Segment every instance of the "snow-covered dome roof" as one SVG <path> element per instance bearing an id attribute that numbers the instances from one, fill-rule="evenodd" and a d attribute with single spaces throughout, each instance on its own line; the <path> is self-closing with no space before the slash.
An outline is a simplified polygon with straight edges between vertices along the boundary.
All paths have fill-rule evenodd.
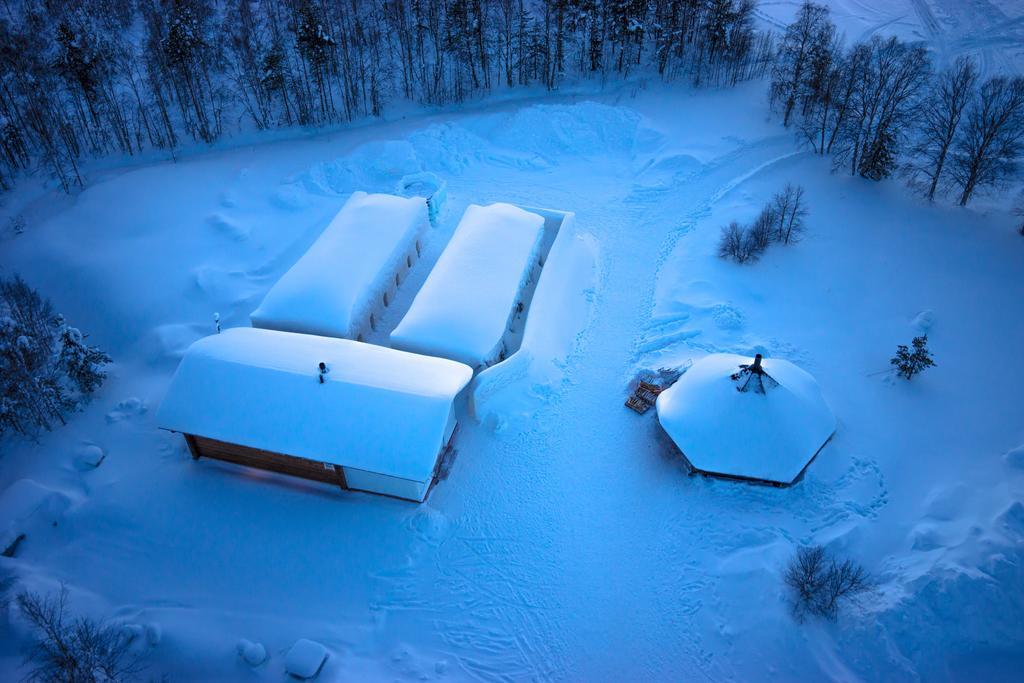
<path id="1" fill-rule="evenodd" d="M 789 484 L 794 480 L 834 432 L 837 422 L 814 377 L 786 360 L 757 359 L 731 354 L 713 354 L 698 361 L 672 386 L 660 394 L 657 403 L 658 417 L 664 429 L 682 451 L 694 468 L 703 472 Z"/>

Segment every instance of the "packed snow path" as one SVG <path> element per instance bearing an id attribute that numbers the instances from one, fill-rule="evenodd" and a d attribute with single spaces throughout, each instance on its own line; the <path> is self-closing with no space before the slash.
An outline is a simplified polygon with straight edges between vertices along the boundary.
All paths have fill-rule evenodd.
<path id="1" fill-rule="evenodd" d="M 1019 238 L 1001 224 L 1004 215 L 923 207 L 897 186 L 834 176 L 764 114 L 761 84 L 726 92 L 690 93 L 667 89 L 591 102 L 497 106 L 488 111 L 389 124 L 345 134 L 233 151 L 110 177 L 9 245 L 10 263 L 119 360 L 112 377 L 88 411 L 37 445 L 17 444 L 5 455 L 2 486 L 33 477 L 53 500 L 54 527 L 41 516 L 15 558 L 0 567 L 36 591 L 68 582 L 76 605 L 99 616 L 163 627 L 149 660 L 174 680 L 281 679 L 287 649 L 304 637 L 331 648 L 322 678 L 493 681 L 544 680 L 720 680 L 923 677 L 976 673 L 985 661 L 1010 661 L 1024 639 L 1019 540 L 1024 534 L 1020 427 L 1003 417 L 1021 373 L 986 360 L 1013 357 L 1024 323 L 1008 314 L 1021 299 Z M 447 180 L 451 204 L 387 315 L 401 315 L 467 204 L 500 201 L 576 211 L 578 230 L 593 235 L 601 253 L 590 313 L 557 385 L 515 386 L 535 407 L 528 419 L 463 419 L 450 472 L 422 507 L 189 460 L 179 436 L 156 432 L 151 417 L 185 344 L 212 331 L 211 312 L 238 326 L 269 285 L 300 255 L 352 190 L 391 191 L 403 174 L 434 171 Z M 817 376 L 841 421 L 838 435 L 795 488 L 779 490 L 688 477 L 657 436 L 653 412 L 641 417 L 623 407 L 625 384 L 638 367 L 672 364 L 708 351 L 752 352 L 792 358 Z M 830 543 L 879 573 L 883 590 L 839 627 L 792 622 L 779 577 L 796 544 Z M 793 248 L 774 247 L 758 265 L 742 269 L 713 256 L 720 224 L 750 218 L 785 181 L 804 183 L 812 200 L 809 236 Z M 895 344 L 930 328 L 940 367 L 912 384 L 887 383 L 880 375 Z M 253 671 L 235 652 L 242 639 L 265 646 L 270 659 Z M 99 469 L 84 471 L 70 465 L 76 453 L 99 445 L 107 455 Z M 18 665 L 18 638 L 0 639 L 0 671 Z M 96 249 L 82 250 L 77 226 L 98 224 Z M 994 652 L 973 658 L 980 643 Z"/>

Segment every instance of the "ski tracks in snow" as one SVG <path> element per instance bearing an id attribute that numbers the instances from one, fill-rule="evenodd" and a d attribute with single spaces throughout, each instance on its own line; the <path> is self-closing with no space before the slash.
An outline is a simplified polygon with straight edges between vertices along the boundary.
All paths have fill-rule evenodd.
<path id="1" fill-rule="evenodd" d="M 647 185 L 635 186 L 627 201 L 639 206 L 645 206 L 650 216 L 644 220 L 648 224 L 663 220 L 665 215 L 678 216 L 677 224 L 668 234 L 657 254 L 656 265 L 659 276 L 664 263 L 675 253 L 679 240 L 692 231 L 700 221 L 708 217 L 715 205 L 743 183 L 776 165 L 803 153 L 792 149 L 792 137 L 786 133 L 743 145 L 693 172 L 673 179 L 672 183 L 660 185 L 654 194 Z M 654 316 L 653 287 L 645 305 L 651 313 L 636 344 L 634 362 L 641 365 L 651 356 L 683 343 L 709 352 L 737 350 L 732 348 L 719 348 L 697 340 L 703 329 L 693 326 L 693 310 Z M 743 312 L 720 301 L 707 308 L 716 326 L 721 328 L 742 326 Z"/>
<path id="2" fill-rule="evenodd" d="M 551 560 L 550 541 L 533 535 L 509 536 L 509 528 L 499 531 L 493 523 L 482 516 L 450 524 L 440 512 L 424 507 L 409 517 L 409 526 L 417 540 L 404 567 L 375 575 L 381 589 L 373 609 L 387 613 L 387 621 L 429 623 L 440 639 L 440 649 L 448 652 L 469 679 L 487 682 L 506 682 L 526 680 L 563 680 L 568 675 L 561 654 L 561 635 L 553 626 L 552 613 L 557 606 L 558 588 L 544 583 L 545 578 L 559 575 Z"/>

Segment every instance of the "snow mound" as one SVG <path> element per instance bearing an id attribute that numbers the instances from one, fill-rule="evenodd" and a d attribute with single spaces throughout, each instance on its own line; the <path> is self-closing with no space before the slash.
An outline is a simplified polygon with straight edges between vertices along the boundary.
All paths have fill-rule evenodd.
<path id="1" fill-rule="evenodd" d="M 378 297 L 392 284 L 395 273 L 405 266 L 405 261 L 427 223 L 426 201 L 418 197 L 406 198 L 358 191 L 354 193 L 316 241 L 298 261 L 269 291 L 261 304 L 250 316 L 255 327 L 338 337 L 355 337 L 377 305 Z"/>
<path id="2" fill-rule="evenodd" d="M 249 275 L 238 269 L 226 269 L 205 264 L 195 267 L 192 271 L 192 277 L 195 284 L 195 289 L 203 300 L 220 304 L 233 305 L 243 302 L 253 297 L 260 290 L 253 283 Z"/>
<path id="3" fill-rule="evenodd" d="M 263 663 L 267 658 L 266 648 L 261 643 L 255 643 L 246 639 L 242 639 L 237 642 L 236 648 L 239 656 L 245 663 L 251 667 L 256 667 Z"/>
<path id="4" fill-rule="evenodd" d="M 930 332 L 934 324 L 935 315 L 933 309 L 926 309 L 918 313 L 911 322 L 911 326 L 913 327 L 922 334 L 926 334 Z"/>
<path id="5" fill-rule="evenodd" d="M 1024 539 L 1024 504 L 1020 501 L 1014 501 L 999 515 L 998 520 L 1004 530 L 1010 533 L 1020 539 Z"/>
<path id="6" fill-rule="evenodd" d="M 74 461 L 75 465 L 79 470 L 86 471 L 97 468 L 105 458 L 106 454 L 102 448 L 95 444 L 84 444 L 77 449 L 74 455 Z"/>
<path id="7" fill-rule="evenodd" d="M 130 397 L 120 401 L 116 404 L 115 409 L 109 412 L 105 416 L 105 421 L 109 424 L 113 424 L 134 419 L 148 413 L 148 403 L 144 400 L 137 397 Z"/>
<path id="8" fill-rule="evenodd" d="M 1024 555 L 1018 544 L 1009 546 L 994 545 L 985 557 L 978 558 L 977 568 L 946 568 L 933 570 L 904 586 L 906 598 L 865 622 L 865 629 L 852 632 L 843 638 L 856 667 L 864 670 L 866 680 L 883 679 L 877 667 L 877 645 L 884 642 L 894 655 L 913 662 L 918 680 L 980 681 L 1017 680 L 1006 671 L 1020 671 L 1024 649 L 1024 622 L 1019 617 L 1024 607 L 1024 594 L 1018 588 L 1024 584 Z M 987 668 L 986 663 L 1003 661 L 1004 665 Z"/>
<path id="9" fill-rule="evenodd" d="M 465 125 L 473 133 L 500 147 L 532 152 L 546 159 L 559 156 L 586 157 L 611 153 L 632 156 L 636 146 L 645 131 L 639 114 L 631 109 L 587 101 L 572 105 L 538 105 L 517 109 L 511 113 L 470 119 Z"/>
<path id="10" fill-rule="evenodd" d="M 180 359 L 191 344 L 206 334 L 215 330 L 215 324 L 212 322 L 205 326 L 193 323 L 172 323 L 158 326 L 153 329 L 147 339 L 148 349 L 148 356 L 154 359 Z"/>
<path id="11" fill-rule="evenodd" d="M 40 484 L 30 479 L 20 479 L 12 484 L 0 494 L 0 551 L 11 548 L 21 536 L 27 535 L 37 528 L 56 524 L 70 505 L 70 499 L 64 494 Z"/>
<path id="12" fill-rule="evenodd" d="M 459 174 L 475 163 L 491 156 L 486 150 L 491 147 L 489 142 L 458 124 L 444 123 L 429 126 L 410 135 L 409 140 L 414 146 L 420 159 L 425 160 L 427 166 L 455 174 Z"/>
<path id="13" fill-rule="evenodd" d="M 309 192 L 320 194 L 343 196 L 358 188 L 379 192 L 390 191 L 401 177 L 423 171 L 423 166 L 413 145 L 408 140 L 386 140 L 366 143 L 357 147 L 348 156 L 314 165 L 302 179 Z"/>
<path id="14" fill-rule="evenodd" d="M 764 359 L 763 368 L 774 382 L 767 382 L 763 393 L 753 390 L 739 391 L 744 378 L 734 379 L 741 366 L 753 362 L 749 357 L 730 354 L 713 354 L 698 361 L 672 386 L 661 394 L 657 401 L 658 417 L 663 427 L 693 466 L 702 472 L 788 484 L 794 480 L 835 431 L 836 421 L 816 382 L 808 373 L 785 360 Z"/>
<path id="15" fill-rule="evenodd" d="M 245 241 L 251 236 L 251 227 L 240 224 L 220 213 L 211 214 L 207 219 L 207 223 L 216 231 L 235 241 Z"/>
<path id="16" fill-rule="evenodd" d="M 285 669 L 291 675 L 303 679 L 313 678 L 318 674 L 329 656 L 328 650 L 323 645 L 307 639 L 299 639 L 292 647 L 286 656 Z"/>
<path id="17" fill-rule="evenodd" d="M 286 211 L 298 211 L 306 208 L 310 206 L 310 202 L 309 191 L 303 182 L 297 181 L 293 181 L 281 185 L 274 191 L 269 200 L 270 204 L 278 209 Z"/>
<path id="18" fill-rule="evenodd" d="M 502 344 L 521 291 L 532 275 L 543 233 L 544 220 L 541 216 L 508 204 L 497 203 L 486 207 L 469 205 L 452 238 L 417 295 L 405 316 L 390 336 L 392 347 L 451 359 L 475 367 L 495 361 L 502 351 Z"/>
<path id="19" fill-rule="evenodd" d="M 947 487 L 941 487 L 929 493 L 925 501 L 925 513 L 927 517 L 942 521 L 950 521 L 959 517 L 968 503 L 965 502 L 969 499 L 970 489 L 961 482 Z"/>
<path id="20" fill-rule="evenodd" d="M 1005 463 L 1009 466 L 1018 469 L 1024 469 L 1024 445 L 1012 449 L 1006 452 L 1003 457 Z"/>

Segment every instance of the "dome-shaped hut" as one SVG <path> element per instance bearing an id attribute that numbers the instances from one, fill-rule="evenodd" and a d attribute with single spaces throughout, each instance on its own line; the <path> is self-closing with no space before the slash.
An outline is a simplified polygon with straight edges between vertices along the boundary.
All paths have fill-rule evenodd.
<path id="1" fill-rule="evenodd" d="M 657 403 L 659 421 L 666 432 L 680 449 L 693 470 L 706 474 L 784 485 L 792 484 L 835 432 L 836 420 L 815 379 L 808 373 L 785 360 L 753 358 L 730 354 L 713 354 L 698 361 L 672 386 L 660 394 Z"/>

